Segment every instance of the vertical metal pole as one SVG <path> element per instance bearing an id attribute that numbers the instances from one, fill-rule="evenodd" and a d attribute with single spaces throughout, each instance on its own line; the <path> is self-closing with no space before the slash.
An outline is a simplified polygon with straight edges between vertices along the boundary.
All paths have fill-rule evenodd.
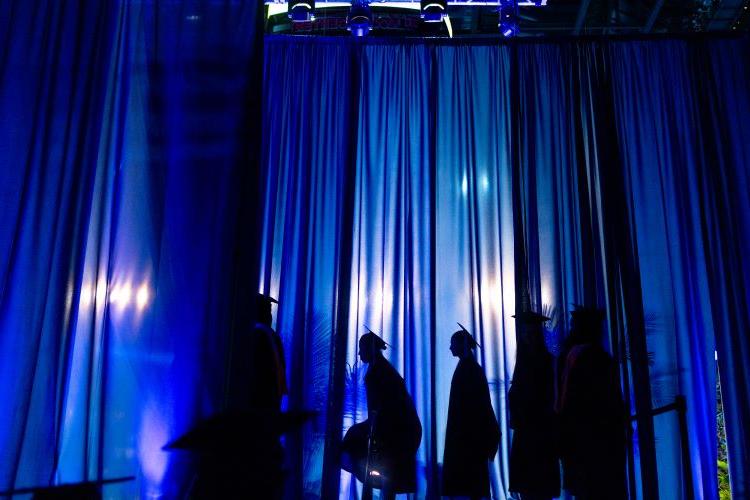
<path id="1" fill-rule="evenodd" d="M 685 484 L 684 497 L 687 500 L 691 500 L 695 499 L 693 482 L 692 465 L 690 455 L 689 438 L 686 414 L 687 410 L 685 395 L 677 395 L 675 399 L 675 403 L 678 415 L 681 446 L 681 451 L 683 478 L 683 483 Z"/>

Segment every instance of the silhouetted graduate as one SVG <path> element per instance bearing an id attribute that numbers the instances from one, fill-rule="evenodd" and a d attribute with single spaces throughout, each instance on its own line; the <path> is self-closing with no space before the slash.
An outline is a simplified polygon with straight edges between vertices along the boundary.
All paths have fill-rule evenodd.
<path id="1" fill-rule="evenodd" d="M 422 428 L 415 407 L 402 378 L 392 365 L 385 359 L 382 352 L 387 344 L 374 333 L 368 332 L 359 339 L 359 357 L 369 366 L 365 379 L 368 409 L 368 419 L 351 427 L 344 438 L 342 445 L 342 467 L 355 475 L 366 487 L 366 495 L 372 488 L 381 489 L 384 498 L 392 497 L 397 493 L 416 492 L 416 453 L 421 440 Z"/>
<path id="2" fill-rule="evenodd" d="M 254 410 L 263 409 L 280 411 L 282 398 L 287 393 L 286 372 L 283 346 L 280 336 L 272 329 L 272 303 L 278 303 L 276 299 L 259 293 L 256 297 L 256 322 L 253 328 L 251 339 L 249 367 L 250 367 L 249 394 L 249 408 Z"/>
<path id="3" fill-rule="evenodd" d="M 560 495 L 560 477 L 558 449 L 557 423 L 554 408 L 554 377 L 553 358 L 546 348 L 543 332 L 543 324 L 550 319 L 536 312 L 522 312 L 515 316 L 517 320 L 517 354 L 511 387 L 508 394 L 510 425 L 513 431 L 510 459 L 510 491 L 520 494 L 521 499 L 550 499 Z"/>
<path id="4" fill-rule="evenodd" d="M 240 333 L 234 345 L 235 367 L 234 378 L 238 400 L 231 406 L 231 411 L 215 416 L 189 434 L 202 445 L 199 451 L 198 473 L 190 494 L 190 498 L 265 498 L 270 500 L 281 497 L 283 486 L 283 451 L 280 441 L 281 434 L 277 425 L 281 418 L 281 404 L 283 395 L 287 393 L 284 353 L 280 337 L 272 328 L 272 304 L 277 303 L 275 299 L 266 295 L 258 294 L 255 299 L 255 323 Z M 227 435 L 218 434 L 218 429 L 226 429 Z"/>
<path id="5" fill-rule="evenodd" d="M 578 499 L 622 499 L 626 497 L 625 469 L 626 465 L 626 421 L 616 362 L 600 345 L 604 313 L 599 309 L 577 307 L 572 313 L 572 327 L 571 336 L 574 340 L 566 355 L 557 406 L 561 419 L 562 454 L 564 477 L 564 488 Z"/>
<path id="6" fill-rule="evenodd" d="M 488 385 L 483 369 L 475 360 L 473 351 L 478 345 L 473 336 L 462 327 L 451 336 L 450 351 L 459 361 L 452 377 L 443 462 L 443 495 L 476 498 L 490 497 L 490 488 L 488 462 L 493 460 L 498 448 L 500 436 L 499 426 L 491 403 Z"/>

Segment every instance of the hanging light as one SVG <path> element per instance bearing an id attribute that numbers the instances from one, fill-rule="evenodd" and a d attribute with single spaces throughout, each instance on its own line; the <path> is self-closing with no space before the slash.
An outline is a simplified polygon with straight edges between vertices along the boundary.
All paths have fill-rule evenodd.
<path id="1" fill-rule="evenodd" d="M 499 16 L 498 25 L 500 32 L 504 37 L 509 38 L 513 37 L 518 34 L 519 29 L 518 26 L 518 9 L 517 0 L 500 0 Z"/>
<path id="2" fill-rule="evenodd" d="M 309 22 L 314 20 L 315 0 L 288 0 L 288 18 L 293 22 Z"/>
<path id="3" fill-rule="evenodd" d="M 420 17 L 426 22 L 442 22 L 447 10 L 447 0 L 420 0 L 420 11 L 421 9 Z"/>
<path id="4" fill-rule="evenodd" d="M 351 5 L 346 21 L 347 29 L 355 36 L 362 37 L 368 34 L 372 26 L 372 13 L 369 4 L 367 0 L 354 0 Z"/>

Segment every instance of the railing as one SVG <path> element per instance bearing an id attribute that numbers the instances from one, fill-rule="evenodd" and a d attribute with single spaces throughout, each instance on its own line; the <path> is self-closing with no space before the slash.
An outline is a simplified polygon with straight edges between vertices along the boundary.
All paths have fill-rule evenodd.
<path id="1" fill-rule="evenodd" d="M 689 439 L 686 414 L 687 410 L 685 395 L 676 395 L 674 402 L 651 410 L 645 414 L 631 416 L 630 421 L 637 421 L 644 418 L 651 418 L 672 411 L 677 411 L 680 437 L 681 453 L 681 461 L 684 486 L 684 499 L 691 500 L 695 499 L 694 492 L 692 470 L 692 466 L 689 449 Z M 632 434 L 632 428 L 629 426 L 629 430 Z"/>
<path id="2" fill-rule="evenodd" d="M 105 479 L 96 481 L 88 481 L 77 483 L 72 483 L 49 486 L 23 488 L 0 492 L 0 497 L 11 496 L 25 494 L 38 494 L 58 489 L 83 488 L 91 487 L 97 490 L 103 485 L 132 481 L 136 476 L 128 476 L 109 479 Z"/>

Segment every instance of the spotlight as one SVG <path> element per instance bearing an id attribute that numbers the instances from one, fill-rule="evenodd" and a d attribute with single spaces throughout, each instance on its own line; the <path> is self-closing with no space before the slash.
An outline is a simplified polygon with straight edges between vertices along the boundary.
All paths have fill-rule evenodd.
<path id="1" fill-rule="evenodd" d="M 354 0 L 351 5 L 346 21 L 347 29 L 355 36 L 362 37 L 368 34 L 372 25 L 372 13 L 369 4 L 367 0 Z"/>
<path id="2" fill-rule="evenodd" d="M 288 0 L 288 18 L 293 22 L 309 22 L 315 19 L 314 13 L 315 5 L 315 0 Z"/>
<path id="3" fill-rule="evenodd" d="M 504 37 L 509 38 L 514 37 L 518 32 L 518 9 L 517 0 L 500 0 L 499 17 L 498 25 L 500 32 Z"/>
<path id="4" fill-rule="evenodd" d="M 420 7 L 421 11 L 420 16 L 425 22 L 442 22 L 447 9 L 447 0 L 420 0 Z"/>

